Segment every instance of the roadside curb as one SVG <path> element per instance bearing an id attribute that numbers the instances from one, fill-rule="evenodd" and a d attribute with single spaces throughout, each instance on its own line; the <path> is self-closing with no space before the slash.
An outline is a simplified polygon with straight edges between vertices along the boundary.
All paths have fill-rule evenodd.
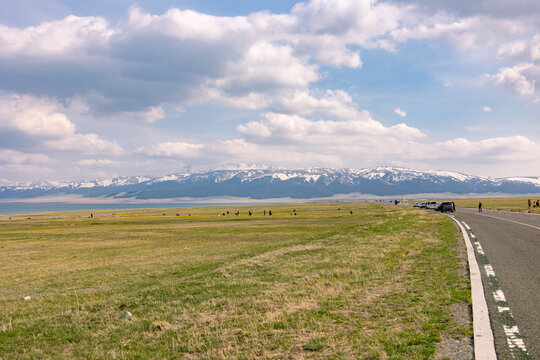
<path id="1" fill-rule="evenodd" d="M 473 330 L 474 352 L 475 360 L 496 360 L 497 358 L 495 350 L 493 333 L 491 327 L 488 309 L 484 293 L 480 270 L 476 258 L 474 250 L 467 231 L 459 221 L 451 215 L 446 215 L 456 223 L 462 232 L 467 251 L 469 267 L 471 287 L 473 322 Z"/>

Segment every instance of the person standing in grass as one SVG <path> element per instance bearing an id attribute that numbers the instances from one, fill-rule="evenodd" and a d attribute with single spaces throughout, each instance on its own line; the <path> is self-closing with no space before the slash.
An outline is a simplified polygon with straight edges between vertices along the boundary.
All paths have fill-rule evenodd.
<path id="1" fill-rule="evenodd" d="M 482 212 L 482 204 L 483 203 L 479 202 L 478 207 L 478 211 L 481 212 Z"/>
<path id="2" fill-rule="evenodd" d="M 530 211 L 531 207 L 531 199 L 528 199 L 528 208 Z"/>

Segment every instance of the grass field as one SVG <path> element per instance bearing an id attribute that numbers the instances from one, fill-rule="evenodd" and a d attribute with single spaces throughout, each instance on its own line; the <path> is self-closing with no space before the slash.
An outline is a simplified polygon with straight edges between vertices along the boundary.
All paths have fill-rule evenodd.
<path id="1" fill-rule="evenodd" d="M 247 216 L 248 207 L 149 210 L 126 212 L 95 211 L 93 219 L 87 213 L 43 214 L 0 220 L 0 359 L 254 359 L 301 359 L 305 358 L 344 359 L 433 359 L 438 343 L 471 336 L 471 325 L 457 320 L 459 311 L 470 302 L 470 289 L 458 250 L 459 234 L 450 220 L 436 213 L 369 203 L 336 204 L 311 204 L 264 207 L 275 211 L 273 216 L 262 216 L 263 206 L 252 206 L 255 216 Z M 241 216 L 216 216 L 226 211 L 241 210 Z M 120 319 L 125 310 L 133 314 L 132 320 Z M 289 215 L 294 206 L 298 215 Z"/>
<path id="2" fill-rule="evenodd" d="M 461 199 L 453 200 L 458 207 L 473 208 L 477 208 L 479 202 L 482 202 L 483 208 L 488 209 L 528 212 L 529 211 L 532 213 L 540 213 L 540 208 L 536 208 L 532 207 L 529 210 L 527 200 L 530 199 L 535 201 L 540 199 L 540 194 L 536 197 L 508 197 L 490 198 L 468 199 Z"/>

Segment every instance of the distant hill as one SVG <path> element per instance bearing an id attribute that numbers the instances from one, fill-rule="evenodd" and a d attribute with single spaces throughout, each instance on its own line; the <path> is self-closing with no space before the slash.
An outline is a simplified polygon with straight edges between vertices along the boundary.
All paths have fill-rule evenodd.
<path id="1" fill-rule="evenodd" d="M 294 169 L 245 168 L 171 174 L 163 177 L 140 176 L 132 177 L 116 177 L 104 180 L 100 179 L 72 182 L 56 182 L 44 180 L 30 183 L 18 183 L 0 179 L 0 199 L 25 199 L 45 196 L 76 195 L 88 198 L 104 197 L 112 200 L 129 198 L 142 199 L 201 198 L 236 197 L 257 199 L 278 198 L 309 199 L 332 197 L 337 195 L 360 194 L 379 196 L 391 196 L 433 193 L 474 194 L 494 193 L 515 194 L 540 193 L 540 178 L 527 177 L 495 178 L 472 176 L 446 171 L 421 171 L 392 167 L 377 167 L 365 169 L 332 169 L 328 168 Z"/>

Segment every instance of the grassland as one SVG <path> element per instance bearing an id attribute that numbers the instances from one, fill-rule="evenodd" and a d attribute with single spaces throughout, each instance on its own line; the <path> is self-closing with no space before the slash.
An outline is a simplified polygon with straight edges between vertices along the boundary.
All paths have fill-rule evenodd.
<path id="1" fill-rule="evenodd" d="M 509 197 L 487 198 L 461 199 L 453 200 L 458 207 L 473 208 L 477 208 L 479 202 L 482 202 L 483 208 L 486 209 L 513 211 L 527 212 L 528 211 L 532 213 L 540 213 L 540 208 L 528 208 L 528 199 L 531 199 L 531 201 L 540 199 L 540 195 L 534 197 Z"/>
<path id="2" fill-rule="evenodd" d="M 432 359 L 440 341 L 471 336 L 471 325 L 457 321 L 456 311 L 469 303 L 470 290 L 457 247 L 459 236 L 451 221 L 439 214 L 411 209 L 368 204 L 311 204 L 263 207 L 275 211 L 273 216 L 262 216 L 263 206 L 252 206 L 255 216 L 247 216 L 248 207 L 151 210 L 120 213 L 96 212 L 92 219 L 85 213 L 35 215 L 0 221 L 0 359 L 200 359 L 301 359 L 305 358 L 344 359 Z M 226 211 L 241 210 L 241 216 L 216 216 Z M 119 318 L 126 310 L 134 315 L 130 321 Z M 289 215 L 294 206 L 298 215 Z"/>

